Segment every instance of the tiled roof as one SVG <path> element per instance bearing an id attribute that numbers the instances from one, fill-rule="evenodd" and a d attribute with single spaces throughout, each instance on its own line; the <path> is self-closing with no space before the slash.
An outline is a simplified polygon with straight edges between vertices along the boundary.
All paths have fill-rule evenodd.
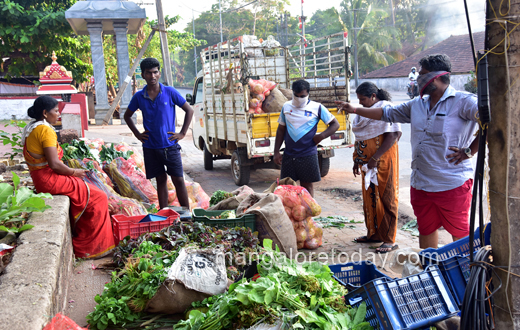
<path id="1" fill-rule="evenodd" d="M 409 74 L 411 67 L 415 67 L 419 68 L 418 62 L 423 56 L 434 54 L 445 54 L 450 57 L 452 65 L 452 73 L 468 73 L 474 70 L 474 63 L 471 55 L 472 51 L 468 34 L 462 35 L 452 36 L 437 44 L 423 51 L 404 60 L 374 71 L 368 73 L 360 77 L 361 79 L 382 78 L 405 77 Z M 476 51 L 484 49 L 485 37 L 485 31 L 474 33 L 473 34 Z"/>

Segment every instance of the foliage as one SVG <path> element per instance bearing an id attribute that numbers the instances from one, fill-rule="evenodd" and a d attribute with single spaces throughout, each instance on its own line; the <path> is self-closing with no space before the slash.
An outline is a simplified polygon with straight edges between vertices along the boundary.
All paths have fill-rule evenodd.
<path id="1" fill-rule="evenodd" d="M 33 226 L 24 224 L 25 220 L 23 215 L 30 212 L 42 212 L 50 207 L 45 204 L 44 198 L 52 199 L 52 195 L 45 193 L 36 194 L 30 189 L 26 187 L 19 187 L 20 183 L 20 178 L 12 171 L 14 187 L 8 183 L 0 183 L 0 230 L 5 231 L 17 232 L 18 233 L 33 227 Z M 7 229 L 6 224 L 10 227 L 17 227 L 17 229 Z"/>
<path id="2" fill-rule="evenodd" d="M 105 162 L 110 163 L 115 159 L 121 157 L 125 159 L 126 160 L 128 160 L 133 153 L 134 152 L 129 150 L 127 151 L 119 151 L 115 149 L 115 144 L 110 144 L 109 148 L 108 146 L 102 145 L 102 150 L 101 150 L 99 155 L 101 162 L 107 161 Z"/>
<path id="3" fill-rule="evenodd" d="M 194 38 L 191 32 L 181 32 L 169 29 L 171 30 L 167 30 L 168 47 L 171 55 L 180 50 L 186 50 L 194 47 L 200 45 L 201 41 Z M 142 30 L 137 34 L 128 36 L 129 56 L 132 62 L 137 56 L 149 35 L 152 31 L 152 26 L 158 25 L 155 20 L 147 20 L 144 25 Z M 116 86 L 118 82 L 117 56 L 105 56 L 107 82 L 109 86 Z M 162 62 L 162 57 L 160 41 L 158 32 L 156 32 L 142 58 L 151 57 L 158 58 Z M 116 54 L 116 49 L 115 36 L 105 35 L 103 44 L 104 50 L 104 54 Z M 165 24 L 167 29 L 178 21 L 180 16 L 171 17 L 165 16 Z M 179 79 L 183 80 L 183 77 L 176 77 Z M 126 76 L 127 73 L 122 73 Z"/>
<path id="4" fill-rule="evenodd" d="M 213 206 L 217 204 L 223 200 L 233 197 L 233 194 L 222 190 L 216 190 L 212 195 L 210 199 L 210 206 Z"/>
<path id="5" fill-rule="evenodd" d="M 233 284 L 226 293 L 208 298 L 201 303 L 193 303 L 195 309 L 189 312 L 188 320 L 180 322 L 174 326 L 174 330 L 216 330 L 232 328 L 238 329 L 249 328 L 260 323 L 272 324 L 280 320 L 287 326 L 294 329 L 373 329 L 365 319 L 367 306 L 363 303 L 356 309 L 346 306 L 343 297 L 346 293 L 345 289 L 333 279 L 329 267 L 316 262 L 312 262 L 300 264 L 271 249 L 272 241 L 265 239 L 264 244 L 264 249 L 259 259 L 258 269 L 259 277 L 255 280 L 249 281 L 245 279 Z M 203 312 L 201 307 L 206 308 Z"/>
<path id="6" fill-rule="evenodd" d="M 157 205 L 153 204 L 148 208 L 147 207 L 147 212 L 150 214 L 155 214 L 159 211 L 156 206 Z"/>
<path id="7" fill-rule="evenodd" d="M 178 223 L 155 233 L 147 233 L 136 239 L 125 238 L 115 250 L 114 261 L 122 269 L 118 272 L 113 272 L 111 282 L 107 283 L 102 294 L 95 297 L 97 305 L 93 312 L 88 315 L 87 319 L 92 329 L 105 329 L 110 326 L 127 327 L 131 323 L 144 317 L 143 311 L 149 299 L 153 297 L 167 276 L 166 268 L 173 264 L 181 249 L 189 245 L 196 245 L 202 248 L 219 246 L 223 247 L 226 258 L 226 267 L 234 269 L 240 261 L 240 257 L 229 257 L 239 253 L 249 254 L 257 251 L 258 238 L 247 228 L 239 228 L 220 230 L 205 226 L 200 223 Z"/>
<path id="8" fill-rule="evenodd" d="M 23 149 L 24 141 L 22 141 L 22 136 L 23 128 L 28 124 L 24 121 L 18 120 L 12 120 L 7 124 L 3 126 L 6 127 L 11 126 L 17 128 L 17 132 L 10 133 L 0 130 L 0 138 L 4 146 L 10 144 L 12 151 L 10 152 L 6 152 L 5 155 L 9 155 L 10 160 L 23 153 Z"/>
<path id="9" fill-rule="evenodd" d="M 81 140 L 72 140 L 69 144 L 65 143 L 61 145 L 64 153 L 63 156 L 63 160 L 66 161 L 73 159 L 83 160 L 85 158 L 94 159 L 94 156 L 91 154 L 89 146 L 85 142 Z"/>
<path id="10" fill-rule="evenodd" d="M 418 220 L 414 219 L 406 223 L 401 229 L 402 230 L 412 232 L 410 233 L 414 236 L 419 236 L 419 233 L 417 221 Z"/>
<path id="11" fill-rule="evenodd" d="M 471 71 L 471 75 L 468 79 L 467 83 L 464 84 L 464 87 L 465 91 L 475 94 L 478 92 L 477 83 L 477 78 L 474 71 Z"/>
<path id="12" fill-rule="evenodd" d="M 92 67 L 88 62 L 89 44 L 73 35 L 73 31 L 65 17 L 65 11 L 74 4 L 77 0 L 57 0 L 53 1 L 35 0 L 0 0 L 0 11 L 2 19 L 0 19 L 0 37 L 2 41 L 0 45 L 0 55 L 9 56 L 10 60 L 6 77 L 37 76 L 43 68 L 51 63 L 50 55 L 54 50 L 58 58 L 58 62 L 72 72 L 73 79 L 79 82 L 86 81 L 88 76 L 92 75 Z"/>
<path id="13" fill-rule="evenodd" d="M 332 227 L 341 229 L 348 225 L 346 224 L 359 223 L 363 223 L 363 221 L 356 221 L 353 219 L 350 220 L 346 217 L 335 215 L 337 216 L 331 216 L 314 218 L 314 220 L 322 226 L 322 228 L 330 228 Z"/>

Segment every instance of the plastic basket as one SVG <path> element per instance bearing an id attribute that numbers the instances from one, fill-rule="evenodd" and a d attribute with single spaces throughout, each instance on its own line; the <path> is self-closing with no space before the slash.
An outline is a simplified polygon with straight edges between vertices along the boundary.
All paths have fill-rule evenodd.
<path id="1" fill-rule="evenodd" d="M 213 219 L 209 218 L 218 216 L 226 211 L 224 210 L 209 211 L 199 208 L 197 208 L 192 211 L 194 221 L 201 222 L 208 226 L 220 228 L 249 227 L 253 233 L 256 229 L 255 224 L 255 214 L 245 214 L 238 218 L 226 219 Z"/>
<path id="2" fill-rule="evenodd" d="M 112 221 L 114 236 L 117 243 L 125 238 L 123 237 L 129 236 L 134 239 L 139 237 L 142 233 L 157 232 L 162 229 L 171 225 L 179 219 L 179 214 L 172 210 L 161 210 L 156 214 L 162 216 L 167 216 L 166 220 L 160 221 L 154 221 L 139 223 L 146 216 L 144 215 L 135 216 L 115 215 L 112 216 Z"/>
<path id="3" fill-rule="evenodd" d="M 437 261 L 445 260 L 454 256 L 466 256 L 470 254 L 469 245 L 469 236 L 448 244 L 442 247 L 436 249 L 430 248 L 425 249 L 418 254 L 421 258 L 421 262 L 424 267 Z M 485 245 L 490 245 L 491 225 L 489 222 L 485 227 L 484 234 L 484 239 Z M 477 251 L 481 246 L 480 233 L 479 228 L 475 231 L 474 240 L 474 251 Z"/>
<path id="4" fill-rule="evenodd" d="M 370 262 L 364 261 L 359 262 L 354 262 L 342 264 L 329 265 L 330 270 L 334 273 L 334 277 L 338 282 L 344 286 L 350 291 L 356 290 L 368 282 L 375 279 L 380 278 L 386 278 L 391 279 L 390 277 L 377 270 L 377 266 Z"/>
<path id="5" fill-rule="evenodd" d="M 355 307 L 364 301 L 367 306 L 366 321 L 377 330 L 420 329 L 449 318 L 457 314 L 459 309 L 437 265 L 432 265 L 426 270 L 419 274 L 400 279 L 390 280 L 383 277 L 369 282 L 362 287 L 350 293 L 345 297 L 346 303 Z"/>
<path id="6" fill-rule="evenodd" d="M 469 236 L 436 249 L 431 248 L 423 250 L 419 253 L 421 262 L 424 268 L 431 264 L 438 265 L 458 305 L 461 307 L 463 300 L 467 283 L 470 276 L 469 245 Z M 485 226 L 484 237 L 484 241 L 485 245 L 490 245 L 491 223 Z M 481 248 L 480 232 L 478 228 L 475 233 L 474 246 L 474 252 Z"/>

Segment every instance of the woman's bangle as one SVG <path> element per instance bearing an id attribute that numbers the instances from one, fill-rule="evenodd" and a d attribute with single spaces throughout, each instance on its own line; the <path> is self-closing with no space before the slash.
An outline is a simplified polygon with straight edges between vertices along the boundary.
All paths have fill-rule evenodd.
<path id="1" fill-rule="evenodd" d="M 74 169 L 72 169 L 73 173 L 72 174 L 73 177 L 75 177 L 76 170 Z"/>
<path id="2" fill-rule="evenodd" d="M 355 106 L 353 109 L 353 113 L 356 113 L 357 108 Z"/>
<path id="3" fill-rule="evenodd" d="M 371 159 L 376 160 L 374 161 L 379 162 L 379 159 L 375 158 L 376 157 L 371 157 Z"/>

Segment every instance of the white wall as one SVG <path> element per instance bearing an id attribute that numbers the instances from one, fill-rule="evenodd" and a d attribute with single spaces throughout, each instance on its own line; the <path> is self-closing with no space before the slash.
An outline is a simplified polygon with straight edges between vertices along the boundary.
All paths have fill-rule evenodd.
<path id="1" fill-rule="evenodd" d="M 406 91 L 409 80 L 406 76 L 401 78 L 385 78 L 363 79 L 359 79 L 359 84 L 368 81 L 375 83 L 378 87 L 390 91 Z M 451 86 L 458 90 L 464 91 L 464 84 L 467 83 L 471 75 L 469 74 L 462 74 L 460 75 L 450 75 Z M 350 83 L 351 89 L 355 90 L 355 80 L 351 77 Z"/>
<path id="2" fill-rule="evenodd" d="M 0 99 L 0 120 L 5 120 L 18 119 L 27 120 L 31 118 L 27 116 L 27 109 L 34 104 L 34 99 L 9 99 L 3 98 L 5 99 Z"/>

